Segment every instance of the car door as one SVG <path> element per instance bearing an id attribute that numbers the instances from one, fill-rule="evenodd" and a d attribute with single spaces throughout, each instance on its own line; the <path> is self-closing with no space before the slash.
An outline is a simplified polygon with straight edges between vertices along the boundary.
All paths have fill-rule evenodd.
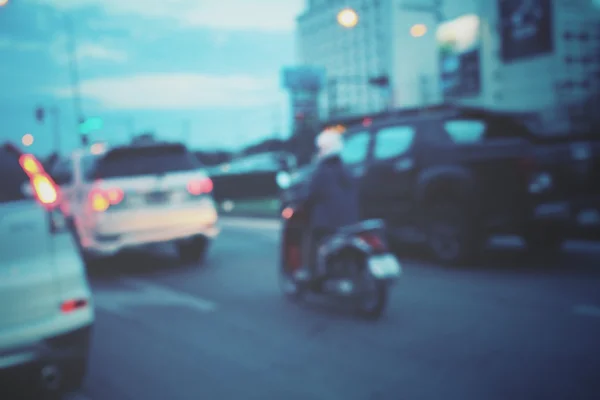
<path id="1" fill-rule="evenodd" d="M 372 133 L 368 130 L 359 130 L 361 131 L 350 132 L 344 135 L 344 147 L 341 156 L 345 164 L 349 169 L 355 180 L 359 190 L 361 205 L 361 211 L 364 217 L 368 217 L 369 211 L 369 205 L 364 201 L 365 187 L 364 177 L 368 167 L 370 149 L 372 142 Z"/>
<path id="2" fill-rule="evenodd" d="M 372 154 L 370 164 L 364 178 L 368 185 L 368 201 L 372 206 L 371 218 L 380 218 L 384 220 L 391 226 L 399 226 L 412 223 L 414 198 L 413 191 L 415 179 L 415 158 L 414 145 L 416 134 L 416 126 L 412 124 L 401 124 L 379 128 L 375 133 Z"/>
<path id="3" fill-rule="evenodd" d="M 12 346 L 11 341 L 15 337 L 10 334 L 28 324 L 34 324 L 56 316 L 59 312 L 60 301 L 54 274 L 53 261 L 53 247 L 52 236 L 49 232 L 46 211 L 33 199 L 25 195 L 24 189 L 29 183 L 29 179 L 20 166 L 17 155 L 0 147 L 0 365 L 3 351 Z"/>

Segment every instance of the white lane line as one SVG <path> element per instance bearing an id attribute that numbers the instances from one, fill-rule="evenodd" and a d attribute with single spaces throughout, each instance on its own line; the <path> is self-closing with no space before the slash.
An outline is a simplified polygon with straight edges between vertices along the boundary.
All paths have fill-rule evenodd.
<path id="1" fill-rule="evenodd" d="M 221 217 L 220 224 L 225 227 L 253 229 L 267 230 L 272 231 L 278 231 L 281 227 L 281 222 L 276 219 L 245 218 L 241 217 Z"/>
<path id="2" fill-rule="evenodd" d="M 588 305 L 582 304 L 583 305 L 578 305 L 574 307 L 573 308 L 573 313 L 577 315 L 591 317 L 595 317 L 600 318 L 600 307 L 592 305 Z"/>
<path id="3" fill-rule="evenodd" d="M 185 293 L 179 292 L 169 288 L 140 280 L 132 279 L 123 279 L 119 282 L 127 284 L 132 289 L 109 287 L 94 287 L 94 303 L 97 308 L 110 312 L 124 316 L 130 316 L 134 312 L 134 308 L 145 307 L 175 306 L 188 308 L 203 313 L 211 312 L 216 310 L 217 306 L 214 302 Z"/>

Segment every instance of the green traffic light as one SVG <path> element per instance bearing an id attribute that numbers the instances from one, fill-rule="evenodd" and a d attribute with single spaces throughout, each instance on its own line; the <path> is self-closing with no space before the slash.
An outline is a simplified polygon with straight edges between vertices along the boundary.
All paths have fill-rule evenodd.
<path id="1" fill-rule="evenodd" d="M 91 117 L 93 118 L 88 118 L 79 125 L 79 133 L 82 134 L 88 134 L 94 131 L 96 131 L 102 129 L 103 125 L 103 121 L 101 118 L 95 117 Z"/>

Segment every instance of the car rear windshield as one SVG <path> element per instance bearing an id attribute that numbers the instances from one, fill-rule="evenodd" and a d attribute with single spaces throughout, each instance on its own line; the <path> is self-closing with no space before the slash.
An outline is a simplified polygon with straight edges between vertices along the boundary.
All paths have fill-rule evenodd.
<path id="1" fill-rule="evenodd" d="M 194 170 L 199 167 L 199 164 L 183 145 L 164 145 L 160 146 L 138 147 L 119 148 L 111 150 L 102 157 L 100 157 L 94 162 L 94 166 L 90 169 L 89 173 L 93 179 L 101 179 L 125 177 L 145 175 L 162 175 L 168 173 Z"/>

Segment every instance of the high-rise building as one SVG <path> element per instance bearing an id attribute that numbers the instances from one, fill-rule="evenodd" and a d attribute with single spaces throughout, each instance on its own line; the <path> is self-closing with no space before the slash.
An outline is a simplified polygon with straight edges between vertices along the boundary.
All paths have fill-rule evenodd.
<path id="1" fill-rule="evenodd" d="M 465 103 L 506 110 L 537 111 L 552 117 L 551 127 L 560 130 L 567 129 L 577 108 L 600 92 L 600 6 L 596 0 L 314 0 L 308 2 L 308 8 L 298 19 L 298 50 L 301 63 L 325 67 L 329 81 L 328 94 L 323 96 L 323 115 L 333 107 L 337 113 L 360 114 L 381 111 L 390 102 L 394 108 L 438 103 L 449 97 Z M 359 16 L 358 24 L 351 28 L 343 28 L 336 19 L 339 11 L 347 7 L 352 8 Z M 369 78 L 386 74 L 390 77 L 391 92 L 368 84 Z"/>

